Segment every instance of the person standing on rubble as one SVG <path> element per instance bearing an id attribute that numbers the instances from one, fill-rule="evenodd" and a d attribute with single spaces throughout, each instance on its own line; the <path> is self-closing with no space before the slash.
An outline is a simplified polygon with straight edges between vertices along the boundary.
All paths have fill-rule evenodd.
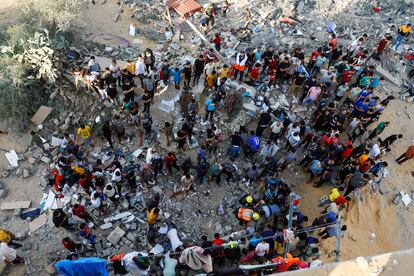
<path id="1" fill-rule="evenodd" d="M 198 85 L 200 78 L 204 71 L 205 62 L 204 59 L 203 55 L 199 55 L 197 59 L 194 61 L 193 68 L 193 72 L 194 76 L 193 81 L 193 86 Z"/>
<path id="2" fill-rule="evenodd" d="M 144 50 L 144 61 L 146 72 L 149 74 L 154 67 L 155 59 L 155 57 L 152 50 L 148 48 Z"/>
<path id="3" fill-rule="evenodd" d="M 135 74 L 139 78 L 141 83 L 141 87 L 144 88 L 144 81 L 145 67 L 144 59 L 142 55 L 140 54 L 137 59 L 135 69 L 136 69 Z"/>
<path id="4" fill-rule="evenodd" d="M 207 26 L 207 28 L 210 24 L 212 28 L 214 25 L 215 17 L 217 14 L 215 5 L 212 3 L 210 3 L 206 9 L 204 11 L 205 21 Z"/>
<path id="5" fill-rule="evenodd" d="M 244 70 L 246 69 L 247 57 L 244 50 L 242 50 L 237 54 L 235 62 L 233 65 L 234 75 L 234 79 L 237 79 L 238 74 L 240 74 L 239 81 L 241 81 L 243 80 Z"/>
<path id="6" fill-rule="evenodd" d="M 182 68 L 182 72 L 184 79 L 184 89 L 188 89 L 190 87 L 192 72 L 191 64 L 188 60 L 185 64 L 183 70 Z"/>
<path id="7" fill-rule="evenodd" d="M 221 11 L 223 15 L 223 17 L 226 17 L 228 9 L 230 6 L 230 4 L 228 0 L 224 0 L 222 5 L 221 6 Z"/>
<path id="8" fill-rule="evenodd" d="M 411 30 L 411 25 L 409 22 L 408 24 L 400 26 L 400 27 L 398 30 L 398 34 L 396 38 L 393 43 L 392 48 L 397 51 L 400 46 L 404 41 L 411 33 L 412 29 Z"/>

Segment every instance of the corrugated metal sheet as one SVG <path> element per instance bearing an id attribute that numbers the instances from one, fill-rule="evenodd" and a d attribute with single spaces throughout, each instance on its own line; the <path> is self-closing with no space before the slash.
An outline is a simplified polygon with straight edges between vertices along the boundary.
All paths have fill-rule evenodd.
<path id="1" fill-rule="evenodd" d="M 187 17 L 202 9 L 202 6 L 198 3 L 193 0 L 167 0 L 167 5 L 179 14 L 179 15 L 183 17 Z"/>

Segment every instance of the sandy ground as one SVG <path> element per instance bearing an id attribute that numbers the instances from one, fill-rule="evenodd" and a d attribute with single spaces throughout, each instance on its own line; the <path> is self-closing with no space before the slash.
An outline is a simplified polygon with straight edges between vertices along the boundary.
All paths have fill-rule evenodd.
<path id="1" fill-rule="evenodd" d="M 344 223 L 348 226 L 348 230 L 341 242 L 341 260 L 350 259 L 360 256 L 365 256 L 413 247 L 414 243 L 413 227 L 414 221 L 414 215 L 411 204 L 407 208 L 401 203 L 397 206 L 392 203 L 395 194 L 402 190 L 412 195 L 413 177 L 410 172 L 414 161 L 408 161 L 402 165 L 397 165 L 393 160 L 406 150 L 414 136 L 414 129 L 407 127 L 414 122 L 414 104 L 396 100 L 387 107 L 381 120 L 387 120 L 392 123 L 381 136 L 383 138 L 396 133 L 403 133 L 405 137 L 399 142 L 392 146 L 392 150 L 385 159 L 389 162 L 389 176 L 380 184 L 387 187 L 390 192 L 384 195 L 369 193 L 369 186 L 361 194 L 358 200 L 353 201 L 350 210 L 344 217 Z M 118 7 L 115 0 L 109 1 L 104 5 L 96 4 L 96 7 L 89 8 L 86 12 L 86 34 L 92 41 L 97 35 L 109 33 L 128 37 L 128 27 L 131 22 L 126 8 L 117 23 L 113 23 L 112 18 Z M 317 216 L 321 210 L 315 207 L 319 198 L 330 191 L 328 186 L 318 189 L 313 188 L 311 184 L 306 183 L 308 177 L 296 172 L 292 169 L 288 169 L 284 175 L 294 187 L 295 191 L 302 196 L 302 209 L 311 219 Z M 16 200 L 31 200 L 37 204 L 41 196 L 41 190 L 38 184 L 38 176 L 22 180 L 14 177 L 2 180 L 6 185 L 9 192 L 6 199 L 1 199 L 0 202 Z M 29 134 L 12 134 L 0 137 L 0 148 L 7 150 L 14 149 L 18 152 L 24 151 L 28 143 Z M 13 1 L 0 1 L 0 25 L 9 25 L 13 20 Z M 330 239 L 323 244 L 322 253 L 329 253 L 335 248 L 335 239 Z M 170 89 L 163 96 L 169 100 L 174 97 L 174 90 Z M 0 167 L 4 168 L 7 164 L 2 151 L 0 157 Z M 165 120 L 169 118 L 168 114 L 160 112 L 156 120 Z M 27 223 L 23 225 L 17 220 L 11 224 L 16 227 L 27 227 Z M 22 267 L 8 275 L 20 275 Z M 332 257 L 324 255 L 322 259 L 333 261 Z M 376 234 L 376 239 L 370 241 L 371 232 Z M 106 40 L 105 45 L 111 43 Z M 3 212 L 0 217 L 7 213 Z"/>

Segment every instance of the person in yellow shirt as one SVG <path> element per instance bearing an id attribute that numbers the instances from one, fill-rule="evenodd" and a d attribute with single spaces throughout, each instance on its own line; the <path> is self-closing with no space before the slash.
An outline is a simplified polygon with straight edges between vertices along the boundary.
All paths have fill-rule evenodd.
<path id="1" fill-rule="evenodd" d="M 0 229 L 0 243 L 3 242 L 14 247 L 15 248 L 21 247 L 22 245 L 13 241 L 15 238 L 14 234 L 13 233 L 9 231 L 4 229 Z"/>
<path id="2" fill-rule="evenodd" d="M 410 35 L 412 31 L 411 26 L 411 24 L 401 25 L 398 31 L 398 34 L 396 38 L 393 43 L 392 48 L 397 51 L 400 46 L 404 41 Z"/>
<path id="3" fill-rule="evenodd" d="M 81 141 L 84 146 L 87 146 L 91 144 L 92 133 L 91 128 L 90 126 L 85 126 L 85 124 L 81 124 L 77 131 L 77 134 L 75 142 L 78 146 Z"/>
<path id="4" fill-rule="evenodd" d="M 147 216 L 147 220 L 148 224 L 152 225 L 155 224 L 156 221 L 158 217 L 159 213 L 159 208 L 152 208 L 148 214 Z"/>
<path id="5" fill-rule="evenodd" d="M 217 74 L 215 70 L 214 70 L 210 73 L 212 74 L 208 74 L 205 81 L 205 88 L 208 89 L 206 90 L 211 89 L 216 86 Z"/>
<path id="6" fill-rule="evenodd" d="M 228 66 L 229 65 L 224 64 L 223 68 L 220 69 L 219 72 L 218 76 L 221 78 L 227 78 L 229 77 L 230 69 Z"/>
<path id="7" fill-rule="evenodd" d="M 135 63 L 130 60 L 127 60 L 126 64 L 124 68 L 125 69 L 130 73 L 133 75 L 134 75 L 136 70 Z"/>
<path id="8" fill-rule="evenodd" d="M 323 201 L 321 198 L 319 206 L 323 206 L 330 203 L 335 202 L 335 201 L 344 191 L 345 190 L 344 187 L 341 186 L 337 188 L 333 188 L 330 193 L 329 196 L 326 197 L 326 196 L 323 197 Z"/>

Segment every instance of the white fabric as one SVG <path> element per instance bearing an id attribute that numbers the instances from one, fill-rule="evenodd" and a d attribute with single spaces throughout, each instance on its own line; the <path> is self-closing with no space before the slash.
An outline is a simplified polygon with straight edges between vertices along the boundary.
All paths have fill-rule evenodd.
<path id="1" fill-rule="evenodd" d="M 17 251 L 12 248 L 8 247 L 8 246 L 6 243 L 2 242 L 0 246 L 0 259 L 4 261 L 11 262 L 15 260 L 17 256 L 16 252 Z"/>
<path id="2" fill-rule="evenodd" d="M 148 256 L 146 253 L 142 252 L 132 252 L 127 254 L 126 254 L 123 259 L 124 266 L 125 268 L 128 272 L 133 272 L 135 276 L 136 275 L 144 276 L 148 275 L 148 270 L 149 272 L 150 268 L 144 271 L 137 266 L 133 260 L 134 257 L 138 256 L 138 254 L 141 254 L 141 256 Z"/>

